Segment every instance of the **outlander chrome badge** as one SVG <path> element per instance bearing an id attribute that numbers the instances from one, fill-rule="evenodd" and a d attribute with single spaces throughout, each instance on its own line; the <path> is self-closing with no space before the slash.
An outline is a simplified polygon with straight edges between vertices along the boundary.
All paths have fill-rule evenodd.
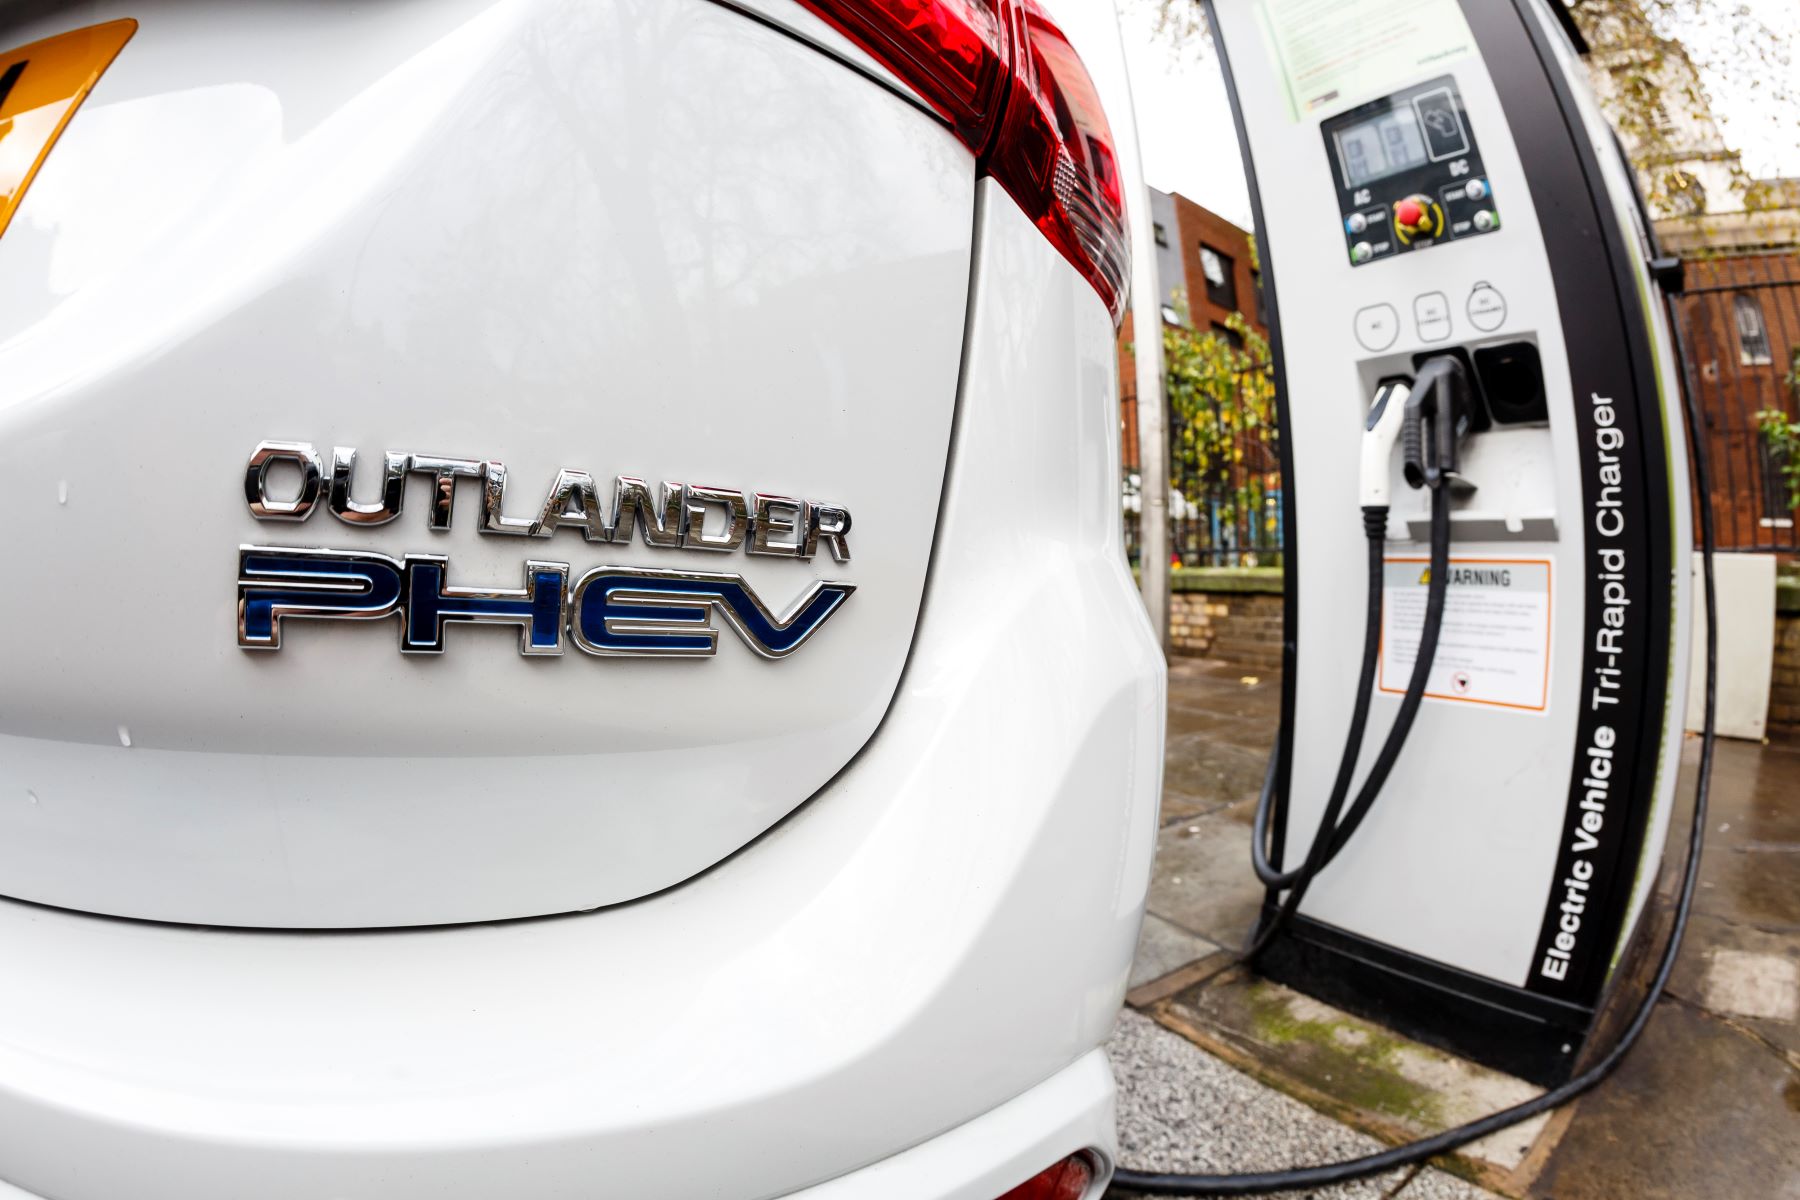
<path id="1" fill-rule="evenodd" d="M 520 588 L 452 585 L 448 556 L 421 552 L 398 559 L 375 552 L 242 544 L 237 572 L 237 638 L 243 649 L 279 650 L 283 623 L 290 620 L 379 620 L 398 615 L 403 654 L 442 654 L 449 623 L 496 624 L 514 627 L 524 656 L 561 656 L 566 640 L 593 656 L 689 657 L 714 655 L 718 638 L 715 616 L 760 656 L 779 660 L 802 646 L 856 589 L 850 583 L 815 581 L 778 616 L 739 574 L 626 566 L 598 566 L 573 578 L 570 563 L 529 558 Z M 320 455 L 308 443 L 264 442 L 252 453 L 245 478 L 245 500 L 258 520 L 291 522 L 307 520 L 324 492 L 328 511 L 350 526 L 381 525 L 400 517 L 409 473 L 432 480 L 425 527 L 440 534 L 450 528 L 458 478 L 480 483 L 479 533 L 547 538 L 564 528 L 579 529 L 587 542 L 631 543 L 635 527 L 646 546 L 810 559 L 823 547 L 839 562 L 849 561 L 850 513 L 839 506 L 782 496 L 665 482 L 656 495 L 636 477 L 616 477 L 610 504 L 603 507 L 592 475 L 560 470 L 541 508 L 529 519 L 503 515 L 506 475 L 503 464 L 387 451 L 379 502 L 355 503 L 349 495 L 356 450 L 336 447 L 328 484 Z M 271 499 L 267 475 L 276 463 L 298 469 L 298 485 L 289 499 Z"/>

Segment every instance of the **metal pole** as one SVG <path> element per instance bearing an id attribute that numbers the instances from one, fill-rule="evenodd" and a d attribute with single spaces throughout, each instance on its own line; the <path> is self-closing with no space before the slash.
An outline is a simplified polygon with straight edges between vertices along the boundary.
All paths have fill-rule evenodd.
<path id="1" fill-rule="evenodd" d="M 1136 224 L 1134 235 L 1133 302 L 1140 472 L 1141 477 L 1140 552 L 1141 592 L 1165 657 L 1169 650 L 1170 591 L 1169 458 L 1163 368 L 1161 299 L 1146 196 L 1144 206 L 1146 219 Z"/>
<path id="2" fill-rule="evenodd" d="M 1152 210 L 1147 185 L 1143 184 L 1134 97 L 1129 86 L 1124 91 L 1130 129 L 1128 178 L 1137 184 L 1126 189 L 1132 246 L 1132 298 L 1141 487 L 1140 510 L 1140 589 L 1158 641 L 1166 657 L 1169 650 L 1170 585 L 1169 512 L 1168 508 L 1169 464 L 1163 377 L 1162 328 L 1162 291 L 1157 272 Z M 1120 54 L 1124 56 L 1123 31 L 1120 27 Z"/>

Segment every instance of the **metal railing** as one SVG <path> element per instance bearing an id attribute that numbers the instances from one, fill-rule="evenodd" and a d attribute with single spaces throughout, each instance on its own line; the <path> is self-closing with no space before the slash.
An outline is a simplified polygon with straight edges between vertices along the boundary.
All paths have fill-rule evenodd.
<path id="1" fill-rule="evenodd" d="M 1215 406 L 1184 421 L 1179 413 L 1169 413 L 1171 564 L 1183 566 L 1282 566 L 1282 494 L 1278 429 L 1272 424 L 1247 428 L 1228 419 L 1221 406 Z M 1124 515 L 1127 552 L 1134 565 L 1140 561 L 1140 507 L 1135 473 L 1127 472 L 1124 485 Z M 1242 374 L 1267 379 L 1267 367 L 1260 367 Z"/>

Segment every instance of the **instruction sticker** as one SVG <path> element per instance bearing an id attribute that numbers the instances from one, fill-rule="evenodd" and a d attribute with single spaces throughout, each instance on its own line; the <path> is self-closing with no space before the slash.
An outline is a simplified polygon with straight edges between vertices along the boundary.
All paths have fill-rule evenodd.
<path id="1" fill-rule="evenodd" d="M 1438 699 L 1543 711 L 1547 705 L 1551 618 L 1551 562 L 1546 560 L 1453 558 L 1438 647 L 1425 694 Z M 1426 558 L 1387 558 L 1385 564 L 1379 687 L 1384 692 L 1403 695 L 1411 678 L 1423 627 L 1430 581 L 1429 562 Z"/>
<path id="2" fill-rule="evenodd" d="M 1458 0 L 1261 0 L 1257 12 L 1262 30 L 1286 95 L 1290 120 L 1323 117 L 1417 81 L 1447 61 L 1472 52 L 1476 45 Z"/>

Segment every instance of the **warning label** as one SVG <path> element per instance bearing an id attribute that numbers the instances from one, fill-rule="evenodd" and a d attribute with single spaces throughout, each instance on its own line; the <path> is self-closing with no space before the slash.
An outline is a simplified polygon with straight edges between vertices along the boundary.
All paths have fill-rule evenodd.
<path id="1" fill-rule="evenodd" d="M 1452 558 L 1444 619 L 1426 694 L 1434 698 L 1541 711 L 1546 707 L 1549 674 L 1551 571 L 1549 560 L 1480 559 Z M 1385 567 L 1379 688 L 1385 693 L 1404 694 L 1415 662 L 1427 605 L 1429 562 L 1423 558 L 1388 558 Z"/>

